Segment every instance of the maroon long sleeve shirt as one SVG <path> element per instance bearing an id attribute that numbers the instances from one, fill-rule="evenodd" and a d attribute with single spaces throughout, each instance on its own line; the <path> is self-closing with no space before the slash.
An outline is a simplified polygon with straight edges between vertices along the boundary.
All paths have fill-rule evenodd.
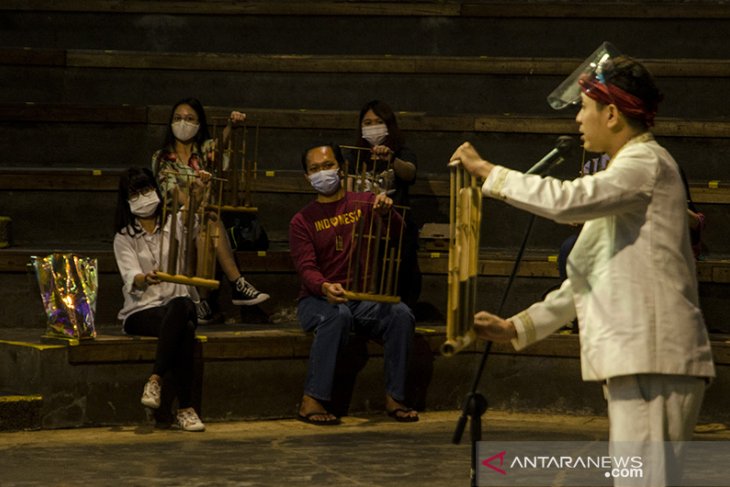
<path id="1" fill-rule="evenodd" d="M 321 203 L 315 200 L 307 205 L 292 218 L 289 229 L 289 244 L 293 261 L 301 280 L 300 299 L 307 296 L 323 296 L 321 287 L 324 282 L 338 282 L 348 289 L 348 270 L 351 252 L 356 243 L 353 239 L 353 231 L 358 228 L 358 222 L 362 219 L 359 227 L 369 234 L 373 206 L 374 194 L 346 192 L 343 198 L 335 202 Z M 400 216 L 394 211 L 391 223 L 391 237 L 395 238 L 403 224 Z M 364 275 L 364 259 L 367 252 L 361 251 L 361 274 Z M 363 241 L 360 246 L 363 250 L 367 244 Z"/>

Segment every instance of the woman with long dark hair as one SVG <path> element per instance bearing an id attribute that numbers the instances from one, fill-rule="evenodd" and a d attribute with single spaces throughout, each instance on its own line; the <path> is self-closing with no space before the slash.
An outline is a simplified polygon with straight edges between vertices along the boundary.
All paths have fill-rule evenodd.
<path id="1" fill-rule="evenodd" d="M 176 417 L 178 425 L 185 431 L 203 431 L 205 427 L 192 406 L 193 358 L 197 320 L 196 311 L 193 299 L 195 291 L 184 285 L 159 281 L 157 274 L 161 261 L 167 262 L 170 238 L 175 238 L 184 242 L 183 214 L 187 212 L 185 208 L 177 215 L 169 215 L 166 221 L 162 221 L 162 197 L 155 178 L 149 169 L 129 168 L 120 179 L 115 224 L 114 253 L 123 283 L 124 306 L 118 315 L 125 334 L 158 337 L 157 348 L 153 372 L 144 387 L 141 403 L 152 410 L 160 408 L 161 388 L 163 379 L 170 378 L 175 388 L 179 403 Z M 179 218 L 178 235 L 170 235 L 172 218 Z M 196 192 L 202 188 L 202 183 L 197 183 Z"/>
<path id="2" fill-rule="evenodd" d="M 198 180 L 208 185 L 215 169 L 213 157 L 217 142 L 210 137 L 205 111 L 200 101 L 195 98 L 186 98 L 173 105 L 162 148 L 155 152 L 152 158 L 152 166 L 163 193 L 170 197 L 176 192 L 180 201 L 185 201 L 187 193 L 186 189 L 192 180 Z M 216 219 L 213 226 L 216 258 L 231 285 L 233 305 L 255 305 L 269 299 L 269 295 L 259 291 L 241 275 L 221 220 Z M 232 111 L 221 142 L 225 146 L 229 137 L 232 124 L 244 121 L 246 115 L 237 111 Z M 208 302 L 202 299 L 198 307 L 198 315 L 201 323 L 206 323 L 212 320 L 213 314 Z"/>
<path id="3" fill-rule="evenodd" d="M 356 146 L 369 149 L 370 153 L 350 154 L 349 158 L 350 170 L 355 170 L 355 164 L 358 158 L 361 165 L 365 164 L 366 172 L 370 174 L 369 180 L 373 182 L 362 181 L 358 184 L 360 174 L 355 175 L 355 190 L 364 191 L 385 192 L 393 201 L 396 206 L 410 207 L 409 188 L 416 180 L 416 169 L 417 159 L 415 153 L 406 146 L 404 137 L 399 127 L 395 113 L 387 103 L 379 100 L 372 100 L 362 107 L 359 114 Z M 421 274 L 418 264 L 418 243 L 419 229 L 409 208 L 405 215 L 406 230 L 403 237 L 402 248 L 402 261 L 399 273 L 398 294 L 405 303 L 412 307 L 416 304 L 421 290 Z"/>

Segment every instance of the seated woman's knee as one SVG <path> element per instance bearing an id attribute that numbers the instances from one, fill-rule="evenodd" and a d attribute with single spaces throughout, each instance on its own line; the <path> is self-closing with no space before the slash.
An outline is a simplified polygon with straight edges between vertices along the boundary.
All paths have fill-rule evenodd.
<path id="1" fill-rule="evenodd" d="M 181 296 L 173 299 L 168 303 L 169 310 L 169 314 L 175 317 L 175 319 L 186 326 L 190 326 L 194 327 L 196 320 L 196 312 L 195 303 L 190 298 Z"/>

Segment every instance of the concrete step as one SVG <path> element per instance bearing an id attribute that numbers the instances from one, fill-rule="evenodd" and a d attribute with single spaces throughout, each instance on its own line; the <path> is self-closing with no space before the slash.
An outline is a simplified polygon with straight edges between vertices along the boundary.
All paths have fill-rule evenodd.
<path id="1" fill-rule="evenodd" d="M 176 52 L 89 50 L 34 50 L 6 48 L 0 51 L 0 74 L 9 87 L 0 94 L 0 102 L 26 101 L 47 102 L 58 100 L 75 103 L 119 103 L 134 104 L 173 103 L 188 93 L 205 93 L 204 102 L 213 105 L 265 106 L 277 109 L 313 106 L 341 110 L 362 106 L 368 93 L 376 94 L 379 99 L 398 101 L 398 109 L 407 111 L 553 114 L 545 99 L 582 61 L 582 57 L 556 58 L 541 57 L 459 56 L 431 55 L 427 56 L 361 55 L 292 55 L 289 51 L 273 54 L 256 53 Z M 643 59 L 670 103 L 661 104 L 661 116 L 685 118 L 703 116 L 708 118 L 723 117 L 726 113 L 711 95 L 720 90 L 730 75 L 730 61 L 723 59 L 676 58 Z M 169 89 L 176 84 L 185 86 L 185 93 Z"/>
<path id="2" fill-rule="evenodd" d="M 160 147 L 169 114 L 170 106 L 72 103 L 14 103 L 0 103 L 0 122 L 6 135 L 0 141 L 0 150 L 13 155 L 11 164 L 29 167 L 85 167 L 102 170 L 106 168 L 119 169 L 133 165 L 149 166 L 152 153 Z M 445 173 L 445 165 L 454 149 L 467 139 L 493 160 L 503 162 L 517 169 L 527 169 L 555 144 L 556 135 L 577 135 L 577 126 L 569 113 L 542 115 L 459 112 L 434 113 L 420 111 L 416 112 L 398 112 L 399 125 L 403 129 L 407 144 L 417 155 L 420 174 Z M 280 109 L 242 105 L 208 106 L 206 110 L 210 119 L 228 115 L 234 108 L 247 112 L 249 128 L 259 127 L 257 162 L 260 170 L 299 170 L 301 151 L 315 141 L 324 140 L 346 145 L 354 142 L 358 113 L 352 109 L 358 103 L 347 110 Z M 690 180 L 730 180 L 724 156 L 730 149 L 730 122 L 725 118 L 672 119 L 659 117 L 654 133 L 684 168 Z M 573 178 L 578 173 L 584 156 L 578 152 L 554 172 L 557 176 Z M 250 133 L 249 142 L 254 146 L 254 136 Z M 703 164 L 697 164 L 699 153 Z"/>
<path id="3" fill-rule="evenodd" d="M 17 395 L 0 393 L 0 431 L 35 430 L 41 428 L 41 413 L 43 402 L 43 397 L 39 395 Z"/>
<path id="4" fill-rule="evenodd" d="M 724 55 L 720 47 L 729 19 L 726 6 L 721 0 L 686 3 L 681 1 L 646 2 L 634 0 L 620 2 L 546 1 L 503 1 L 339 2 L 331 1 L 255 2 L 186 1 L 184 9 L 164 1 L 110 3 L 103 0 L 55 2 L 51 0 L 8 0 L 0 4 L 6 21 L 0 36 L 0 45 L 89 49 L 143 49 L 159 51 L 196 51 L 203 45 L 212 51 L 229 52 L 233 51 L 320 54 L 410 54 L 538 56 L 559 57 L 580 49 L 587 55 L 603 40 L 622 40 L 621 48 L 640 57 L 656 57 L 666 52 L 674 52 L 679 57 L 719 57 Z M 555 33 L 569 33 L 570 42 Z"/>
<path id="5" fill-rule="evenodd" d="M 35 166 L 23 168 L 0 168 L 0 205 L 5 215 L 12 219 L 12 234 L 15 245 L 49 251 L 56 247 L 99 250 L 111 246 L 112 236 L 108 225 L 88 225 L 87 221 L 112 222 L 116 204 L 116 190 L 121 169 L 109 168 L 52 168 Z M 260 169 L 252 185 L 253 189 L 252 201 L 258 208 L 258 218 L 272 240 L 285 242 L 288 238 L 288 223 L 295 213 L 312 199 L 313 191 L 299 170 L 266 170 Z M 713 179 L 708 181 L 691 181 L 690 186 L 693 201 L 706 216 L 708 224 L 703 236 L 707 254 L 717 256 L 730 253 L 730 242 L 726 239 L 722 229 L 728 216 L 726 206 L 730 201 L 730 180 Z M 448 182 L 446 173 L 421 173 L 411 190 L 411 210 L 417 224 L 448 222 Z M 490 216 L 482 226 L 482 242 L 484 248 L 507 249 L 517 245 L 529 217 L 525 213 L 497 202 L 487 200 L 484 205 Z M 539 219 L 530 241 L 532 249 L 557 249 L 565 238 L 573 232 L 573 228 Z M 574 178 L 574 173 L 567 165 L 555 174 L 567 178 Z M 47 228 L 51 225 L 61 226 L 65 231 L 49 235 Z M 60 208 L 64 211 L 49 213 L 47 208 Z M 492 228 L 502 228 L 501 232 L 492 232 Z M 78 214 L 84 214 L 89 218 L 79 219 Z"/>
<path id="6" fill-rule="evenodd" d="M 0 369 L 8 387 L 35 388 L 43 397 L 39 407 L 40 427 L 45 428 L 130 424 L 144 422 L 145 415 L 139 399 L 143 385 L 150 372 L 155 351 L 156 339 L 127 337 L 106 329 L 95 339 L 57 345 L 42 344 L 27 331 L 15 330 L 12 334 L 15 340 L 0 340 Z M 204 421 L 293 417 L 301 392 L 311 339 L 294 325 L 282 325 L 276 328 L 237 324 L 218 327 L 199 327 L 196 351 L 196 396 Z M 514 352 L 509 345 L 494 345 L 484 378 L 483 388 L 490 400 L 490 407 L 515 411 L 567 412 L 577 414 L 604 414 L 605 406 L 598 385 L 580 382 L 578 336 L 556 334 L 520 353 Z M 483 344 L 476 344 L 451 359 L 439 356 L 437 350 L 444 337 L 443 326 L 418 326 L 411 364 L 409 398 L 420 410 L 457 409 L 469 387 Z M 344 412 L 371 412 L 383 410 L 382 346 L 351 340 L 347 365 L 340 380 Z M 723 393 L 730 379 L 730 347 L 724 334 L 711 339 L 719 374 L 702 407 L 705 421 L 722 422 L 729 419 Z M 18 340 L 23 333 L 28 341 Z"/>

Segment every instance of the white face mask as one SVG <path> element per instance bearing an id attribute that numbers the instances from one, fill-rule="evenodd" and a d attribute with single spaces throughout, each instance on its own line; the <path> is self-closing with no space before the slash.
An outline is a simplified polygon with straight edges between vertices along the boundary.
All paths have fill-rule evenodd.
<path id="1" fill-rule="evenodd" d="M 184 142 L 189 140 L 193 138 L 197 133 L 199 129 L 199 123 L 195 123 L 184 120 L 180 120 L 171 124 L 172 131 L 175 137 L 179 140 Z"/>
<path id="2" fill-rule="evenodd" d="M 388 135 L 387 125 L 381 123 L 381 124 L 370 125 L 366 126 L 362 126 L 362 137 L 367 141 L 373 146 L 379 145 L 385 140 Z"/>
<path id="3" fill-rule="evenodd" d="M 329 170 L 323 170 L 308 176 L 310 183 L 315 190 L 322 195 L 329 196 L 335 193 L 340 188 L 340 178 L 338 173 L 338 169 L 333 169 Z"/>
<path id="4" fill-rule="evenodd" d="M 140 194 L 134 201 L 128 200 L 132 214 L 139 217 L 144 218 L 148 217 L 154 214 L 160 202 L 160 199 L 155 191 L 150 191 L 150 194 Z"/>

